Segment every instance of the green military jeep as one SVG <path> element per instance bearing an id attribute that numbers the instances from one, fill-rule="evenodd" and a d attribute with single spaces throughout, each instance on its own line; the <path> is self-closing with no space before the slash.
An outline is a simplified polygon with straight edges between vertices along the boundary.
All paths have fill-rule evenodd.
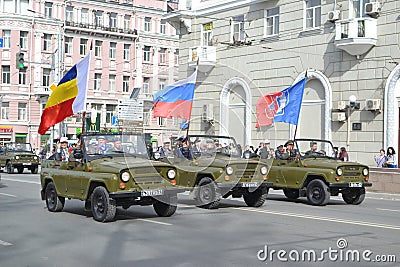
<path id="1" fill-rule="evenodd" d="M 25 168 L 31 171 L 32 174 L 37 174 L 40 163 L 39 157 L 33 152 L 32 148 L 30 143 L 16 143 L 7 143 L 5 147 L 0 152 L 0 165 L 2 168 L 6 168 L 7 173 L 10 174 L 14 173 L 14 171 L 16 168 L 19 174 L 23 173 Z"/>
<path id="2" fill-rule="evenodd" d="M 176 181 L 179 186 L 183 187 L 192 192 L 192 196 L 197 202 L 198 206 L 209 209 L 218 207 L 221 197 L 226 198 L 230 196 L 234 198 L 239 198 L 243 197 L 246 204 L 252 207 L 260 207 L 265 201 L 269 188 L 272 187 L 272 183 L 268 181 L 268 174 L 272 161 L 268 162 L 261 162 L 257 159 L 247 159 L 241 158 L 241 154 L 237 150 L 237 145 L 233 137 L 223 136 L 197 135 L 190 135 L 187 143 L 184 139 L 183 142 L 190 145 L 185 148 L 180 148 L 176 147 L 172 155 L 161 156 L 163 161 L 168 162 L 177 167 L 178 173 Z"/>
<path id="3" fill-rule="evenodd" d="M 65 198 L 85 200 L 85 209 L 91 210 L 94 220 L 101 222 L 114 221 L 117 205 L 127 209 L 132 205 L 153 205 L 155 212 L 160 216 L 170 216 L 175 213 L 177 206 L 177 193 L 184 191 L 178 189 L 175 184 L 176 168 L 166 163 L 149 160 L 145 140 L 143 134 L 129 133 L 113 133 L 111 134 L 82 134 L 81 139 L 82 149 L 76 149 L 70 155 L 67 161 L 47 160 L 43 161 L 41 175 L 41 198 L 46 201 L 48 211 L 59 212 L 64 208 Z"/>
<path id="4" fill-rule="evenodd" d="M 339 161 L 334 153 L 331 141 L 310 139 L 297 139 L 294 141 L 296 153 L 291 155 L 284 154 L 274 160 L 269 176 L 274 185 L 274 189 L 282 189 L 286 197 L 290 199 L 295 199 L 306 196 L 308 200 L 309 204 L 320 206 L 325 205 L 329 202 L 330 196 L 336 196 L 340 193 L 344 201 L 348 204 L 358 204 L 362 203 L 365 197 L 365 188 L 373 185 L 368 181 L 369 177 L 369 170 L 368 166 L 354 162 L 347 162 Z"/>

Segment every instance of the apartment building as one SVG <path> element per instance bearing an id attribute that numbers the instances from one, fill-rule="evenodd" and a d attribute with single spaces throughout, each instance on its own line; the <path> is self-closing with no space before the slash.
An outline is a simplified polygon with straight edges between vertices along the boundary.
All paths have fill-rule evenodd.
<path id="1" fill-rule="evenodd" d="M 294 137 L 301 138 L 316 138 L 332 140 L 334 145 L 346 147 L 352 160 L 374 165 L 373 156 L 381 148 L 393 147 L 399 151 L 399 130 L 400 68 L 398 64 L 400 56 L 399 40 L 400 2 L 394 0 L 380 1 L 358 0 L 307 0 L 299 1 L 283 0 L 279 1 L 259 0 L 234 1 L 207 0 L 179 1 L 179 10 L 166 14 L 165 19 L 175 27 L 180 37 L 180 78 L 185 77 L 194 71 L 198 61 L 199 72 L 190 131 L 234 135 L 241 145 L 251 144 L 256 145 L 267 137 L 275 147 Z M 259 97 L 267 93 L 280 91 L 294 84 L 306 75 L 307 79 L 298 127 L 284 123 L 275 123 L 269 127 L 256 128 L 255 106 Z"/>
<path id="2" fill-rule="evenodd" d="M 177 9 L 177 1 L 151 0 L 125 0 L 69 1 L 0 0 L 0 57 L 1 73 L 0 94 L 1 104 L 0 141 L 7 142 L 11 141 L 30 142 L 35 149 L 48 142 L 51 132 L 41 136 L 37 132 L 42 111 L 51 92 L 51 86 L 57 83 L 67 71 L 91 50 L 92 52 L 88 88 L 87 111 L 98 114 L 101 128 L 116 129 L 112 124 L 112 116 L 118 116 L 118 99 L 129 99 L 134 91 L 138 98 L 144 102 L 144 116 L 143 127 L 145 132 L 151 132 L 162 129 L 168 129 L 178 123 L 174 121 L 153 119 L 151 114 L 152 102 L 152 94 L 177 79 L 178 39 L 175 29 L 161 19 L 168 10 Z M 74 116 L 55 126 L 54 137 L 65 136 L 73 139 L 82 126 L 82 117 Z"/>

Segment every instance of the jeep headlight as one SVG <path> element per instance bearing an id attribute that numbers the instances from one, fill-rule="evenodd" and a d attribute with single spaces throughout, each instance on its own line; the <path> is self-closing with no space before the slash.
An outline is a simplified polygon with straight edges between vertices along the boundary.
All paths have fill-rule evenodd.
<path id="1" fill-rule="evenodd" d="M 39 158 L 36 156 L 34 156 L 34 160 L 37 160 Z"/>
<path id="2" fill-rule="evenodd" d="M 250 157 L 250 153 L 249 152 L 245 152 L 244 154 L 244 158 L 247 159 L 251 158 Z"/>
<path id="3" fill-rule="evenodd" d="M 121 180 L 126 183 L 127 182 L 129 181 L 130 177 L 130 176 L 129 172 L 126 172 L 126 171 L 122 173 L 121 176 Z"/>
<path id="4" fill-rule="evenodd" d="M 174 179 L 176 175 L 176 171 L 172 169 L 170 169 L 169 171 L 168 169 L 167 176 L 168 178 L 172 180 L 173 179 Z"/>
<path id="5" fill-rule="evenodd" d="M 265 166 L 264 166 L 260 168 L 260 171 L 262 175 L 266 175 L 268 171 L 267 167 Z"/>
<path id="6" fill-rule="evenodd" d="M 336 173 L 339 177 L 340 176 L 343 174 L 343 170 L 341 168 L 337 168 Z"/>
<path id="7" fill-rule="evenodd" d="M 19 156 L 15 156 L 15 159 L 18 160 L 19 160 L 20 157 Z"/>
<path id="8" fill-rule="evenodd" d="M 233 167 L 229 166 L 226 167 L 226 172 L 228 175 L 232 175 L 234 170 L 233 171 Z"/>
<path id="9" fill-rule="evenodd" d="M 153 154 L 155 160 L 156 160 L 160 159 L 161 155 L 159 152 L 155 152 L 154 155 Z"/>
<path id="10" fill-rule="evenodd" d="M 366 176 L 369 174 L 369 170 L 366 168 L 365 167 L 362 171 L 362 173 L 365 177 Z"/>

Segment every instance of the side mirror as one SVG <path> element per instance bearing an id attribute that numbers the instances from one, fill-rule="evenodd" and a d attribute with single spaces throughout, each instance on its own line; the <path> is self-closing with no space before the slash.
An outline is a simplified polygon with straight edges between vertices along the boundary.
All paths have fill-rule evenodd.
<path id="1" fill-rule="evenodd" d="M 73 153 L 73 157 L 76 159 L 81 160 L 83 156 L 82 154 L 83 154 L 81 149 L 74 149 Z"/>

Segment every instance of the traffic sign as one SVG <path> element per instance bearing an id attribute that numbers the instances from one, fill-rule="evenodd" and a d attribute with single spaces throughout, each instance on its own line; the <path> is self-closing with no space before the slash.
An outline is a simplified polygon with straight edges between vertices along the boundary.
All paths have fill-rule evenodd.
<path id="1" fill-rule="evenodd" d="M 143 100 L 129 99 L 120 99 L 118 102 L 118 116 L 119 120 L 130 121 L 138 121 L 143 122 L 143 116 L 144 102 Z"/>
<path id="2" fill-rule="evenodd" d="M 112 121 L 111 119 L 112 126 L 118 126 L 118 116 L 112 116 Z"/>
<path id="3" fill-rule="evenodd" d="M 0 48 L 3 48 L 3 38 L 0 38 Z"/>

